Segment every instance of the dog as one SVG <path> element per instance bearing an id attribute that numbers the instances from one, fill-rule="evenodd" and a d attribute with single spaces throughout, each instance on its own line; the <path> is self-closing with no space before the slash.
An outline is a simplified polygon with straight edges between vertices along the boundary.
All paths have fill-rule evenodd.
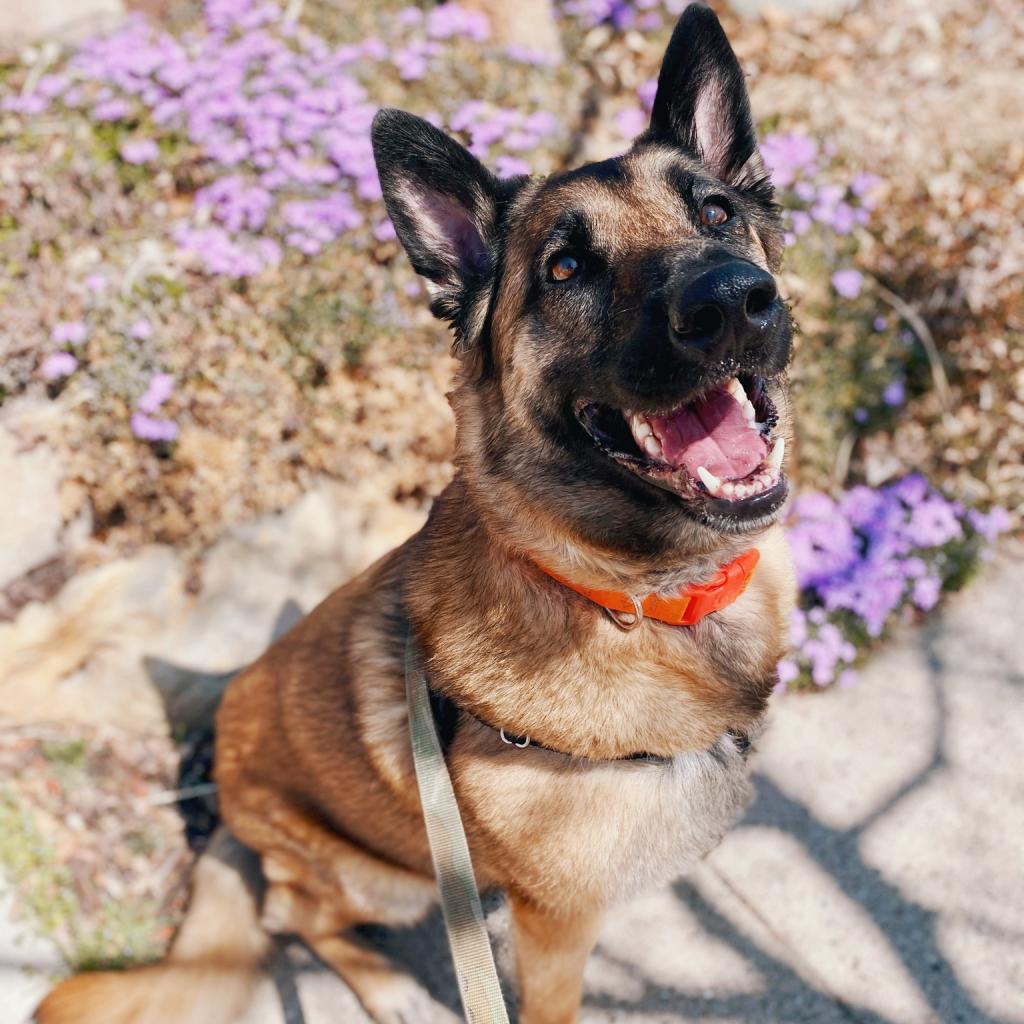
<path id="1" fill-rule="evenodd" d="M 434 1013 L 420 985 L 350 934 L 359 924 L 413 925 L 435 907 L 437 894 L 411 757 L 404 674 L 407 641 L 420 653 L 481 889 L 501 888 L 509 902 L 523 1024 L 569 1024 L 577 1019 L 583 970 L 607 905 L 678 876 L 716 845 L 750 799 L 746 752 L 776 682 L 796 587 L 778 519 L 788 489 L 782 462 L 791 425 L 786 378 L 794 328 L 774 276 L 781 261 L 781 220 L 757 145 L 743 73 L 715 14 L 696 4 L 682 13 L 664 57 L 649 127 L 624 155 L 548 177 L 498 180 L 455 140 L 408 112 L 381 110 L 371 129 L 385 203 L 412 266 L 429 284 L 432 311 L 451 325 L 460 364 L 451 396 L 457 427 L 455 473 L 419 533 L 328 598 L 228 686 L 217 719 L 216 775 L 224 827 L 196 868 L 191 906 L 165 962 L 133 972 L 74 976 L 56 988 L 37 1009 L 38 1024 L 228 1024 L 242 1013 L 273 933 L 296 934 L 343 977 L 377 1024 L 414 1024 Z M 686 625 L 673 621 L 682 594 L 702 594 L 706 613 Z M 705 601 L 715 580 L 728 579 L 729 602 Z"/>

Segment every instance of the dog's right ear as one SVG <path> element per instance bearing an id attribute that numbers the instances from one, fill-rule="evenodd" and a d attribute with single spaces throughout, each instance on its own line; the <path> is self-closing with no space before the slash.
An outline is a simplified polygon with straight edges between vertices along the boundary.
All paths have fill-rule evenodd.
<path id="1" fill-rule="evenodd" d="M 386 207 L 401 242 L 416 272 L 427 279 L 435 315 L 452 323 L 458 347 L 467 348 L 479 337 L 486 315 L 493 269 L 492 247 L 500 183 L 470 152 L 425 120 L 397 109 L 382 109 L 374 118 L 371 132 L 373 149 Z"/>

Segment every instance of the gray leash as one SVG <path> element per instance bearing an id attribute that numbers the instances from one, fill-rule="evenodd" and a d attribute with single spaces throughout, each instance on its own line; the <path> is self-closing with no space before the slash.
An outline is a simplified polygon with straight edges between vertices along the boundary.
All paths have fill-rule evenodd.
<path id="1" fill-rule="evenodd" d="M 411 633 L 406 644 L 405 671 L 410 730 L 414 764 L 430 848 L 449 942 L 465 1016 L 469 1024 L 508 1024 L 508 1018 L 486 929 L 467 842 L 450 777 L 437 734 L 424 672 Z"/>

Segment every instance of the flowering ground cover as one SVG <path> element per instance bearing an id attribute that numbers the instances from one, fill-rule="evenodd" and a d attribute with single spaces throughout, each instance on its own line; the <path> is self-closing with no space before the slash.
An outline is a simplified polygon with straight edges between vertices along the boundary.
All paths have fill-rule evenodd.
<path id="1" fill-rule="evenodd" d="M 680 4 L 674 0 L 567 0 L 558 8 L 568 59 L 554 68 L 536 54 L 492 42 L 484 16 L 455 6 L 376 5 L 342 26 L 314 2 L 301 9 L 265 0 L 207 0 L 188 24 L 170 27 L 144 17 L 64 51 L 45 47 L 8 58 L 0 78 L 2 300 L 5 306 L 0 393 L 7 408 L 45 399 L 61 413 L 36 429 L 67 458 L 66 519 L 87 515 L 96 541 L 80 558 L 98 560 L 155 538 L 185 547 L 196 557 L 232 522 L 290 503 L 317 476 L 378 480 L 391 500 L 424 503 L 447 479 L 450 424 L 442 395 L 451 367 L 443 333 L 425 314 L 422 291 L 399 252 L 381 202 L 366 130 L 377 106 L 400 103 L 453 132 L 501 174 L 544 173 L 573 161 L 620 150 L 645 124 L 663 43 Z M 845 126 L 826 133 L 809 98 L 795 109 L 783 86 L 841 79 L 843 72 L 807 54 L 813 32 L 832 33 L 833 53 L 848 59 L 880 23 L 906 36 L 899 14 L 871 6 L 839 26 L 736 21 L 729 29 L 753 77 L 766 155 L 786 218 L 790 251 L 784 282 L 803 332 L 794 371 L 799 428 L 793 471 L 802 488 L 834 495 L 840 520 L 865 483 L 877 489 L 920 465 L 947 493 L 963 530 L 975 537 L 965 506 L 1018 508 L 1024 484 L 1015 443 L 1024 420 L 1017 263 L 1003 251 L 987 289 L 980 283 L 987 247 L 951 285 L 949 252 L 977 238 L 983 225 L 1016 239 L 1017 226 L 976 203 L 946 238 L 945 191 L 922 213 L 906 195 L 920 186 L 884 147 L 867 162 Z M 1020 33 L 1010 25 L 997 45 L 987 20 L 962 14 L 945 47 L 980 47 L 995 64 L 1019 53 Z M 910 596 L 883 603 L 886 618 L 963 574 L 916 577 Z M 812 575 L 805 578 L 808 612 L 839 613 Z M 942 240 L 943 306 L 922 268 Z M 868 564 L 884 563 L 892 551 L 852 525 Z M 879 633 L 876 607 L 841 609 L 862 620 L 862 638 Z M 794 508 L 794 539 L 810 532 L 809 498 Z"/>

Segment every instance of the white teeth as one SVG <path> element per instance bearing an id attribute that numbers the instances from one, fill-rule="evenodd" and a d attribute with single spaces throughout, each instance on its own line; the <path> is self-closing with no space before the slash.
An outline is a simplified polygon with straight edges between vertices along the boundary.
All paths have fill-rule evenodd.
<path id="1" fill-rule="evenodd" d="M 641 414 L 629 414 L 629 420 L 634 437 L 642 447 L 644 439 L 652 434 L 650 425 L 646 418 Z"/>
<path id="2" fill-rule="evenodd" d="M 720 492 L 720 496 L 728 498 L 732 498 L 736 496 L 736 485 L 730 481 L 726 481 L 721 485 Z"/>
<path id="3" fill-rule="evenodd" d="M 701 466 L 697 471 L 700 479 L 710 493 L 714 495 L 719 493 L 723 482 L 713 474 L 708 471 L 705 467 Z"/>
<path id="4" fill-rule="evenodd" d="M 658 439 L 653 434 L 649 434 L 643 440 L 643 448 L 646 454 L 652 457 L 661 457 L 662 453 L 662 446 Z"/>
<path id="5" fill-rule="evenodd" d="M 741 382 L 735 376 L 726 383 L 725 387 L 728 392 L 740 406 L 746 420 L 752 425 L 756 425 L 756 413 L 754 407 L 750 401 Z"/>
<path id="6" fill-rule="evenodd" d="M 765 463 L 772 471 L 777 473 L 781 468 L 785 450 L 785 439 L 780 437 L 775 443 Z"/>

